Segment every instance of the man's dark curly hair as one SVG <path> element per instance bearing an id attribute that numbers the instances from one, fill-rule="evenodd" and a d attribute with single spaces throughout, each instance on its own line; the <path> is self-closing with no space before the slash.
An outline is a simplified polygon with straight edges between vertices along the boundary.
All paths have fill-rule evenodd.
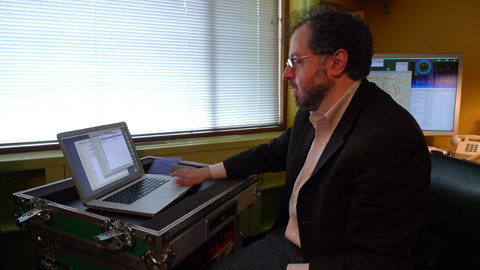
<path id="1" fill-rule="evenodd" d="M 329 2 L 322 2 L 306 11 L 294 13 L 292 23 L 293 27 L 291 33 L 300 27 L 304 25 L 310 28 L 312 33 L 308 43 L 308 47 L 314 54 L 323 55 L 331 55 L 339 49 L 344 49 L 348 54 L 348 62 L 345 71 L 351 79 L 356 80 L 362 79 L 368 75 L 370 71 L 371 61 L 373 54 L 372 36 L 368 26 L 360 17 L 348 11 L 337 4 Z"/>

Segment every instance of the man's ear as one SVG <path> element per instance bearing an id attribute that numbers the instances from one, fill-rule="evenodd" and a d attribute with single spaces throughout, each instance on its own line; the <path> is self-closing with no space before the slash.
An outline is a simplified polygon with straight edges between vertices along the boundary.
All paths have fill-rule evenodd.
<path id="1" fill-rule="evenodd" d="M 332 57 L 333 63 L 333 67 L 331 71 L 332 76 L 337 77 L 341 75 L 344 71 L 348 62 L 348 53 L 343 49 L 338 49 L 337 51 L 333 53 Z"/>

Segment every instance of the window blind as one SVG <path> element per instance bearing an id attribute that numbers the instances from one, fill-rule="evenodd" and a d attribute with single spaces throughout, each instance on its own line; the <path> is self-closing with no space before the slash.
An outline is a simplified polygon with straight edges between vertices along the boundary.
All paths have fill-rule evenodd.
<path id="1" fill-rule="evenodd" d="M 0 145 L 24 142 L 54 141 L 59 132 L 126 120 L 132 134 L 136 135 L 222 130 L 280 125 L 282 121 L 280 81 L 280 13 L 278 0 L 238 0 L 234 1 L 196 0 L 175 1 L 171 0 L 133 1 L 105 0 L 1 0 L 0 5 L 0 73 Z"/>

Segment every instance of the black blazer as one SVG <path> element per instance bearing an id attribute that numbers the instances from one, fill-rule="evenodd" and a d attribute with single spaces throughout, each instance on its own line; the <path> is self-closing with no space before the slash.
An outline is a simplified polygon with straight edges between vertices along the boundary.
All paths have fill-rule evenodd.
<path id="1" fill-rule="evenodd" d="M 417 233 L 424 220 L 423 208 L 430 181 L 430 156 L 423 135 L 414 118 L 388 95 L 374 84 L 363 80 L 334 132 L 310 178 L 300 190 L 297 205 L 297 212 L 301 244 L 305 261 L 310 263 L 310 269 L 410 269 L 414 267 L 413 250 Z M 297 176 L 302 168 L 314 137 L 314 129 L 309 120 L 309 111 L 299 110 L 295 118 L 293 126 L 268 144 L 260 145 L 225 160 L 224 164 L 229 177 L 236 177 L 265 172 L 286 170 L 285 192 L 274 228 L 287 225 L 288 219 L 288 203 Z"/>

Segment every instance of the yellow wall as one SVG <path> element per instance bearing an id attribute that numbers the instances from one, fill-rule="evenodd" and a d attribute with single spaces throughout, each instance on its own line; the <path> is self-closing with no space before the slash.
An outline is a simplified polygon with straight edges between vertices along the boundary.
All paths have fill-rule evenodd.
<path id="1" fill-rule="evenodd" d="M 357 7 L 364 11 L 365 19 L 371 28 L 374 40 L 374 52 L 379 53 L 464 53 L 464 62 L 461 105 L 460 111 L 459 134 L 480 134 L 480 93 L 477 89 L 480 81 L 480 1 L 466 1 L 411 0 L 391 1 L 390 14 L 386 15 L 382 0 L 356 0 Z M 451 137 L 427 137 L 427 144 L 454 149 L 449 143 Z"/>

